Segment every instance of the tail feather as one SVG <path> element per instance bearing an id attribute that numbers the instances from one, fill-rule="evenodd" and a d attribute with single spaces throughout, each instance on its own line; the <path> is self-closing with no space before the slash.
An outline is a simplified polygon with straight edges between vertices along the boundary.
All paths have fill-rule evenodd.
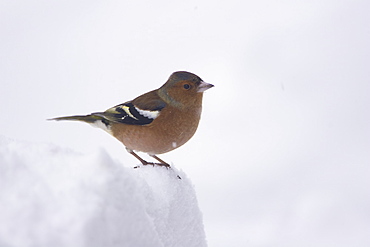
<path id="1" fill-rule="evenodd" d="M 103 118 L 99 116 L 93 115 L 76 115 L 74 116 L 56 117 L 57 118 L 47 119 L 50 120 L 54 120 L 58 121 L 65 120 L 80 121 L 92 124 L 99 120 L 102 120 Z"/>
<path id="2" fill-rule="evenodd" d="M 80 121 L 88 123 L 95 127 L 100 128 L 109 133 L 110 134 L 112 134 L 111 129 L 111 125 L 110 121 L 101 116 L 95 114 L 101 114 L 99 113 L 92 113 L 94 114 L 87 115 L 80 115 L 70 116 L 60 117 L 49 119 L 47 120 L 54 120 L 58 121 L 65 120 Z"/>

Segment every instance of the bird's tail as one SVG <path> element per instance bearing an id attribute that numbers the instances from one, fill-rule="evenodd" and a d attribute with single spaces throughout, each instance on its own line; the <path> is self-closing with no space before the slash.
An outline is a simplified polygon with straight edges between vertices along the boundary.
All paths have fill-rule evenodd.
<path id="1" fill-rule="evenodd" d="M 96 116 L 94 112 L 93 114 L 87 115 L 82 115 L 68 116 L 53 118 L 47 120 L 54 120 L 59 121 L 63 120 L 80 121 L 88 123 L 95 127 L 101 128 L 102 129 L 111 134 L 111 129 L 110 131 L 111 126 L 110 125 L 110 121 L 102 117 L 102 116 L 97 115 Z M 95 113 L 97 114 L 102 114 L 100 113 Z"/>
<path id="2" fill-rule="evenodd" d="M 57 120 L 55 121 L 65 120 L 80 121 L 92 124 L 95 123 L 95 122 L 103 119 L 102 117 L 94 115 L 76 115 L 74 116 L 69 116 L 59 117 L 48 119 L 49 120 Z"/>

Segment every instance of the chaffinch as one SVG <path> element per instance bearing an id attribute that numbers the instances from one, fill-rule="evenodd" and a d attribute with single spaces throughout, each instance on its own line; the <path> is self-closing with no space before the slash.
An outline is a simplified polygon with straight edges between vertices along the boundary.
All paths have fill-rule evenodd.
<path id="1" fill-rule="evenodd" d="M 158 89 L 151 91 L 140 96 L 135 99 L 113 107 L 103 112 L 98 112 L 87 115 L 79 115 L 54 118 L 50 120 L 74 120 L 86 122 L 102 129 L 112 135 L 124 144 L 126 150 L 140 161 L 144 165 L 158 165 L 168 167 L 171 166 L 156 155 L 162 154 L 173 150 L 185 144 L 195 133 L 201 116 L 203 92 L 214 86 L 205 82 L 195 74 L 183 71 L 179 71 L 173 73 L 165 84 Z M 159 163 L 148 162 L 133 151 L 138 151 L 147 153 L 158 161 Z"/>

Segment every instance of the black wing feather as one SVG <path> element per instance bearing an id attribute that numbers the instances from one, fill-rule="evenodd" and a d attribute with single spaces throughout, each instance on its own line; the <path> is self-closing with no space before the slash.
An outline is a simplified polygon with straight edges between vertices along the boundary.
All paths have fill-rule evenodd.
<path id="1" fill-rule="evenodd" d="M 112 122 L 127 124 L 132 125 L 146 125 L 151 123 L 154 119 L 155 118 L 152 118 L 141 115 L 134 105 L 130 102 L 128 102 L 116 106 L 111 108 L 104 112 L 95 113 L 91 114 L 94 115 L 102 117 Z M 159 106 L 153 111 L 159 111 L 163 109 L 164 105 L 160 106 Z"/>

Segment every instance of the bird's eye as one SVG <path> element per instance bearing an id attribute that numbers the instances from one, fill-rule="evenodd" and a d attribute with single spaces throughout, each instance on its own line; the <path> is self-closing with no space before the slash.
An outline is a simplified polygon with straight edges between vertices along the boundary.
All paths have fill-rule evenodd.
<path id="1" fill-rule="evenodd" d="M 191 88 L 192 87 L 188 84 L 184 84 L 183 87 L 183 88 L 187 90 Z"/>

